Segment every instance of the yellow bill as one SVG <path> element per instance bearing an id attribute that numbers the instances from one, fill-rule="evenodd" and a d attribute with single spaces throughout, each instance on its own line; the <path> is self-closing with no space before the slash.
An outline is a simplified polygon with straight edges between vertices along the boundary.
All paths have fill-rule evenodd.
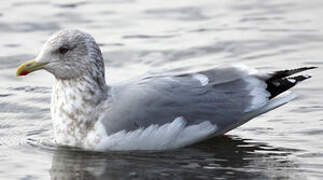
<path id="1" fill-rule="evenodd" d="M 36 71 L 41 69 L 47 64 L 49 63 L 45 62 L 36 62 L 35 60 L 32 60 L 28 61 L 22 64 L 17 68 L 16 72 L 16 76 L 23 76 L 29 74 L 31 72 Z"/>

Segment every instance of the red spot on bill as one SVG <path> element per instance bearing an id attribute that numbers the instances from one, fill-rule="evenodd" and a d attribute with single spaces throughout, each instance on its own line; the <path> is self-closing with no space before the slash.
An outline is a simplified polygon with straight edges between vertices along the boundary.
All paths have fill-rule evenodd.
<path id="1" fill-rule="evenodd" d="M 24 70 L 22 71 L 21 71 L 19 75 L 23 76 L 28 74 L 29 72 L 25 70 Z"/>

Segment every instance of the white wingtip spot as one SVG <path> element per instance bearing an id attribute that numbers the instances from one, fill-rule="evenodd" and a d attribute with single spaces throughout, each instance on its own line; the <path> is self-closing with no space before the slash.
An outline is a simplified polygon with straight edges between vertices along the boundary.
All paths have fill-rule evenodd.
<path id="1" fill-rule="evenodd" d="M 208 84 L 209 82 L 209 80 L 207 76 L 203 74 L 193 74 L 192 77 L 197 80 L 200 81 L 201 85 L 204 86 Z"/>
<path id="2" fill-rule="evenodd" d="M 286 79 L 291 83 L 296 83 L 296 80 L 294 79 Z"/>
<path id="3" fill-rule="evenodd" d="M 280 84 L 279 82 L 274 82 L 276 81 L 273 82 L 271 83 L 277 87 L 281 85 Z"/>

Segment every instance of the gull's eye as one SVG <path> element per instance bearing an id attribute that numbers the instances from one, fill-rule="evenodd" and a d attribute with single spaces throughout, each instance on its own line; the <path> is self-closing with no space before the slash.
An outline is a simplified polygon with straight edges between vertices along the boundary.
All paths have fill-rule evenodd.
<path id="1" fill-rule="evenodd" d="M 58 50 L 60 54 L 64 55 L 65 54 L 69 51 L 69 49 L 65 47 L 60 47 Z"/>

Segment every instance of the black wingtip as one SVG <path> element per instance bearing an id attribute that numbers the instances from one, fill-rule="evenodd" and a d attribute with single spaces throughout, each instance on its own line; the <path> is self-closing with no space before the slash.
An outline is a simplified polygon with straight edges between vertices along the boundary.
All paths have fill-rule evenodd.
<path id="1" fill-rule="evenodd" d="M 288 70 L 284 70 L 273 72 L 268 80 L 271 81 L 279 79 L 290 76 L 294 74 L 302 72 L 308 70 L 317 68 L 319 67 L 311 66 L 309 67 L 305 67 L 293 69 Z"/>
<path id="2" fill-rule="evenodd" d="M 270 92 L 271 96 L 268 98 L 271 99 L 285 91 L 296 85 L 297 83 L 305 80 L 311 78 L 311 76 L 309 75 L 304 75 L 292 76 L 291 78 L 291 75 L 308 70 L 317 68 L 319 67 L 312 66 L 310 67 L 304 67 L 295 69 L 287 70 L 277 71 L 271 74 L 270 78 L 266 80 L 267 87 L 267 91 Z"/>
<path id="3" fill-rule="evenodd" d="M 319 67 L 316 66 L 312 66 L 308 67 L 302 67 L 306 70 L 315 69 Z"/>

